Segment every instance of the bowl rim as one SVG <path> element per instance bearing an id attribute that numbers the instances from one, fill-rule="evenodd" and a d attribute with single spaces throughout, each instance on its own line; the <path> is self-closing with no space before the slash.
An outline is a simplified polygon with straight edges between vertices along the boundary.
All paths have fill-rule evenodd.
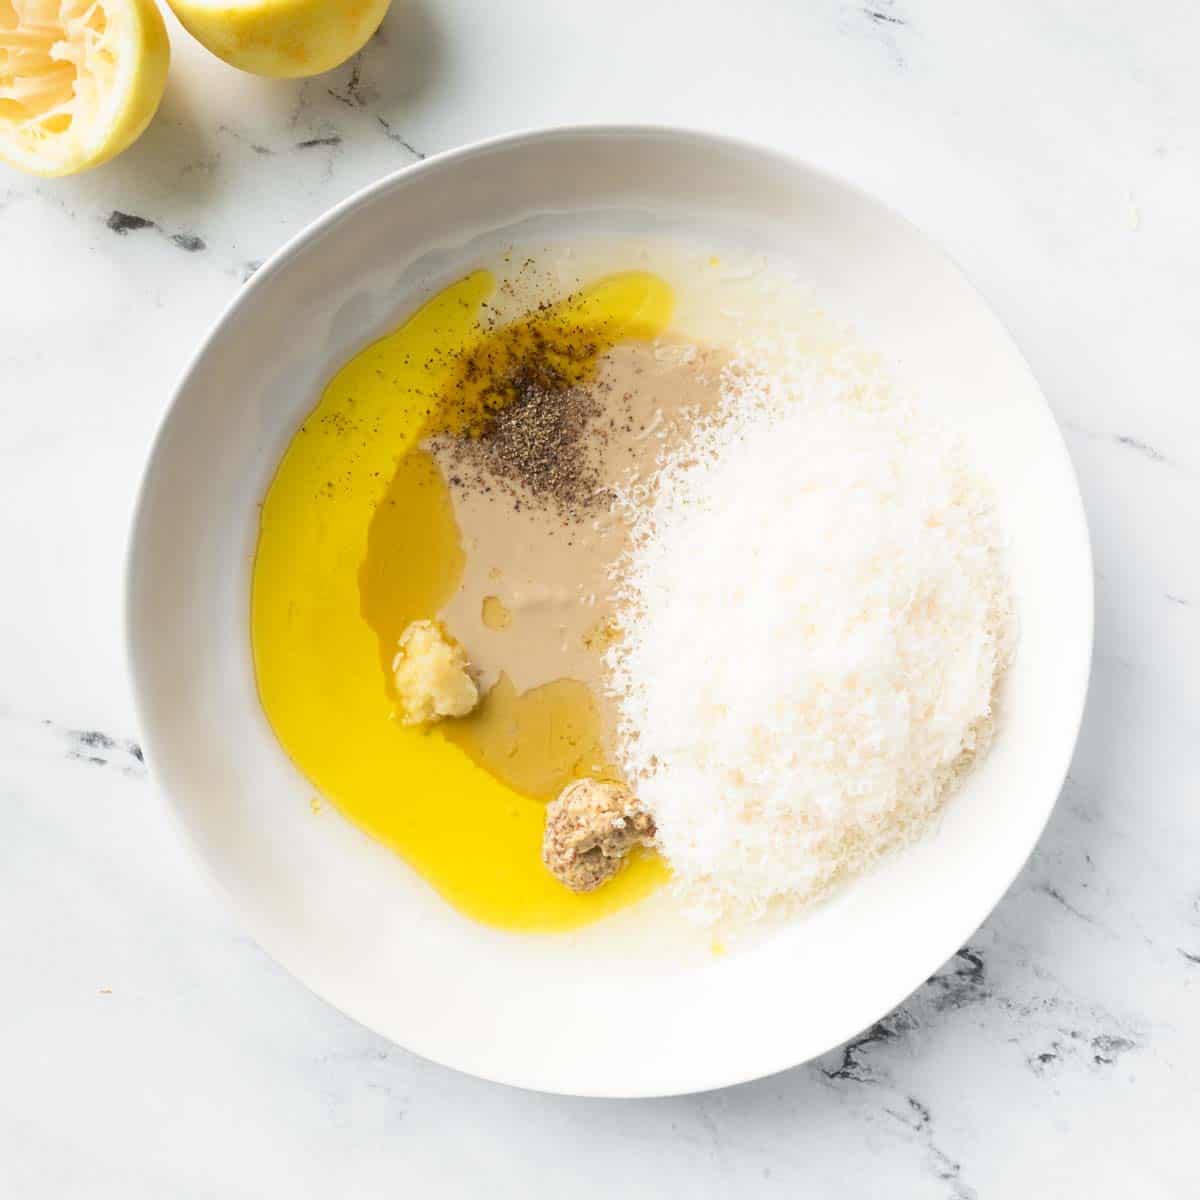
<path id="1" fill-rule="evenodd" d="M 270 276 L 307 245 L 373 199 L 421 175 L 429 175 L 482 154 L 534 144 L 573 139 L 649 138 L 714 146 L 763 159 L 786 169 L 802 171 L 844 190 L 878 208 L 925 246 L 982 303 L 1042 401 L 1054 429 L 1055 452 L 1068 473 L 1090 586 L 1085 590 L 1086 608 L 1080 615 L 1086 649 L 1073 695 L 1075 708 L 1053 778 L 1057 780 L 1026 848 L 1014 864 L 1004 888 L 981 917 L 969 912 L 959 919 L 956 946 L 963 946 L 1007 895 L 1045 831 L 1067 776 L 1077 746 L 1089 692 L 1094 656 L 1095 614 L 1095 574 L 1091 535 L 1078 478 L 1061 427 L 1027 359 L 1013 335 L 957 260 L 919 226 L 873 193 L 833 171 L 793 153 L 743 137 L 693 127 L 651 123 L 577 123 L 523 128 L 457 146 L 411 162 L 354 191 L 283 242 L 225 304 L 180 372 L 150 440 L 136 488 L 122 570 L 124 664 L 133 700 L 134 715 L 151 782 L 166 806 L 180 840 L 209 890 L 257 943 L 255 920 L 218 879 L 217 871 L 191 834 L 170 791 L 159 781 L 149 703 L 138 667 L 134 621 L 137 549 L 146 520 L 151 473 L 178 405 L 215 339 Z M 478 1072 L 379 1033 L 409 1053 L 446 1068 L 491 1082 L 549 1094 L 596 1098 L 639 1099 L 696 1094 L 765 1079 L 814 1060 L 853 1039 L 857 1033 L 806 1058 L 785 1062 L 766 1072 L 756 1068 L 703 1074 L 676 1087 L 636 1086 L 617 1091 L 584 1087 L 545 1087 L 499 1072 Z M 331 1008 L 370 1029 L 365 1023 L 264 945 L 264 952 Z M 927 979 L 925 967 L 912 973 L 874 1021 L 893 1011 Z"/>

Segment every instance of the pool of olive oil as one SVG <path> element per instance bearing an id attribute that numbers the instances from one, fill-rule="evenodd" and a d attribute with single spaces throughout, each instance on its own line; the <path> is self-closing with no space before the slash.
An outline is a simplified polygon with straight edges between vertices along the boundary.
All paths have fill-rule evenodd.
<path id="1" fill-rule="evenodd" d="M 395 850 L 457 909 L 482 922 L 509 930 L 565 930 L 587 924 L 641 899 L 665 879 L 666 869 L 653 854 L 637 854 L 614 881 L 590 895 L 574 895 L 551 877 L 539 861 L 545 804 L 574 777 L 605 772 L 596 702 L 587 685 L 566 677 L 520 693 L 503 674 L 471 716 L 425 728 L 406 728 L 393 719 L 392 661 L 400 634 L 411 620 L 433 617 L 458 588 L 466 560 L 446 482 L 420 440 L 438 430 L 470 431 L 506 399 L 503 382 L 531 344 L 552 352 L 565 379 L 586 383 L 603 354 L 621 341 L 656 337 L 670 320 L 673 296 L 663 280 L 641 271 L 615 275 L 509 324 L 489 328 L 483 316 L 496 283 L 489 272 L 477 271 L 434 296 L 396 331 L 362 350 L 336 374 L 290 443 L 264 499 L 252 582 L 251 633 L 259 697 L 279 740 L 296 765 L 347 817 Z"/>

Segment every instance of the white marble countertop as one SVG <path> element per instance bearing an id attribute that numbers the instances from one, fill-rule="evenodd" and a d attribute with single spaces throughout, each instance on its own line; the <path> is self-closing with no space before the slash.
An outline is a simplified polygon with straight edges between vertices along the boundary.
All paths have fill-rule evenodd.
<path id="1" fill-rule="evenodd" d="M 1009 1197 L 1198 1196 L 1200 1085 L 1200 408 L 1193 359 L 1200 335 L 1200 10 L 1185 0 L 1081 5 L 1055 0 L 986 5 L 935 0 L 550 3 L 398 0 L 382 31 L 354 64 L 304 84 L 251 79 L 208 57 L 171 23 L 175 62 L 162 111 L 142 141 L 113 164 L 76 179 L 43 183 L 0 169 L 0 537 L 8 570 L 0 608 L 0 1072 L 0 1195 L 14 1198 L 611 1196 Z M 872 1030 L 823 1060 L 730 1092 L 658 1102 L 575 1101 L 508 1091 L 418 1061 L 332 1011 L 267 959 L 205 888 L 182 851 L 142 768 L 120 644 L 120 578 L 127 521 L 142 459 L 173 384 L 203 333 L 259 261 L 333 202 L 412 159 L 511 128 L 587 120 L 640 120 L 713 127 L 791 149 L 887 198 L 957 257 L 1017 336 L 1067 433 L 1091 521 L 1097 566 L 1098 632 L 1091 698 L 1068 783 L 1040 848 L 991 919 L 932 980 Z"/>

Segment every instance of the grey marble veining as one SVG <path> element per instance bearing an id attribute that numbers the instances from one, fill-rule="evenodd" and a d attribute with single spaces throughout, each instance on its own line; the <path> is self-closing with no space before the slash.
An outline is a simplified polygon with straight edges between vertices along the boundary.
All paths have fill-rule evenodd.
<path id="1" fill-rule="evenodd" d="M 57 183 L 0 175 L 0 379 L 0 539 L 8 566 L 0 612 L 0 948 L 0 1195 L 19 1197 L 602 1196 L 1035 1197 L 1200 1195 L 1193 1141 L 1200 1102 L 1200 414 L 1193 358 L 1200 336 L 1200 83 L 1193 62 L 1200 17 L 1186 2 L 1080 7 L 1056 0 L 986 6 L 905 0 L 664 4 L 618 0 L 604 6 L 401 2 L 358 59 L 321 79 L 285 84 L 240 76 L 204 54 L 172 23 L 175 64 L 161 115 L 136 147 L 100 171 Z M 425 155 L 512 127 L 598 119 L 676 122 L 725 130 L 792 149 L 883 195 L 954 253 L 1015 333 L 1059 417 L 1084 490 L 1097 563 L 1097 646 L 1092 691 L 1069 781 L 1037 851 L 985 926 L 901 1007 L 822 1060 L 752 1085 L 699 1097 L 631 1103 L 567 1100 L 514 1092 L 452 1074 L 395 1049 L 316 1000 L 261 953 L 203 884 L 172 830 L 143 767 L 120 650 L 120 563 L 137 474 L 167 395 L 201 336 L 239 286 L 288 236 L 358 187 Z"/>

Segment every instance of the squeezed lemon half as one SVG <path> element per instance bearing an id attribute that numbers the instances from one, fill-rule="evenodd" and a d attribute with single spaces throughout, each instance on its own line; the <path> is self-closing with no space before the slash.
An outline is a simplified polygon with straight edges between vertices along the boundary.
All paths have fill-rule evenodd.
<path id="1" fill-rule="evenodd" d="M 184 27 L 213 54 L 241 70 L 272 77 L 300 77 L 321 73 L 336 67 L 357 52 L 376 31 L 387 11 L 391 0 L 167 0 Z"/>
<path id="2" fill-rule="evenodd" d="M 62 176 L 97 166 L 124 150 L 142 133 L 156 111 L 165 86 L 169 59 L 169 45 L 163 20 L 153 0 L 0 0 L 0 160 L 40 176 Z"/>

